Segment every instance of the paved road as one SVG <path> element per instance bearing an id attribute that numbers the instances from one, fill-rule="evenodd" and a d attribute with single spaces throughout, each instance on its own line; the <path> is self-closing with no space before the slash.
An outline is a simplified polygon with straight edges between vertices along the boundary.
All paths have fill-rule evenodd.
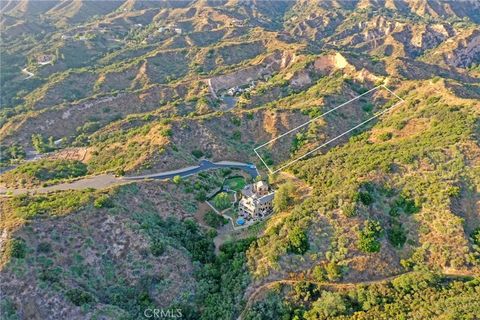
<path id="1" fill-rule="evenodd" d="M 133 176 L 123 177 L 123 179 L 130 180 L 135 180 L 148 178 L 159 179 L 167 179 L 172 178 L 177 175 L 184 177 L 201 172 L 207 170 L 211 169 L 226 168 L 232 168 L 244 170 L 246 172 L 254 178 L 258 177 L 258 172 L 256 168 L 253 164 L 249 164 L 240 162 L 229 161 L 211 162 L 207 160 L 202 160 L 198 166 L 192 166 L 176 170 L 159 173 L 137 176 Z"/>
<path id="2" fill-rule="evenodd" d="M 46 193 L 54 191 L 75 190 L 81 190 L 90 188 L 101 189 L 116 185 L 119 185 L 147 179 L 170 179 L 177 175 L 185 177 L 204 171 L 212 169 L 225 168 L 232 168 L 244 170 L 254 178 L 258 176 L 258 171 L 254 165 L 245 163 L 230 161 L 211 162 L 207 160 L 202 160 L 198 166 L 193 166 L 171 171 L 164 172 L 146 175 L 134 176 L 117 177 L 111 174 L 106 174 L 82 178 L 75 181 L 57 184 L 51 186 L 30 188 L 10 189 L 0 186 L 0 195 L 4 195 L 8 193 L 14 195 L 29 193 Z"/>

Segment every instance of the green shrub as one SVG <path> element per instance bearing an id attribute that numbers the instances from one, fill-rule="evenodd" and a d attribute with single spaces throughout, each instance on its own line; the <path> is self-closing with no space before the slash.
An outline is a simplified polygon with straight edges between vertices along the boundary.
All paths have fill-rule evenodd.
<path id="1" fill-rule="evenodd" d="M 5 163 L 10 161 L 11 160 L 16 160 L 23 159 L 26 157 L 26 153 L 23 147 L 17 143 L 13 143 L 12 145 L 8 146 L 6 146 L 0 145 L 0 163 Z"/>
<path id="2" fill-rule="evenodd" d="M 289 232 L 288 237 L 288 251 L 292 253 L 301 254 L 305 253 L 308 249 L 309 247 L 308 238 L 305 232 L 300 227 L 296 226 Z"/>
<path id="3" fill-rule="evenodd" d="M 393 136 L 394 135 L 390 132 L 386 132 L 381 134 L 377 137 L 382 141 L 386 141 L 390 140 Z"/>
<path id="4" fill-rule="evenodd" d="M 387 235 L 388 239 L 392 245 L 398 248 L 402 247 L 406 241 L 407 240 L 406 233 L 403 227 L 400 223 L 395 223 L 391 228 L 387 230 Z"/>
<path id="5" fill-rule="evenodd" d="M 65 295 L 73 304 L 77 306 L 81 306 L 93 302 L 93 297 L 89 293 L 77 288 L 73 288 L 73 289 L 68 290 Z"/>
<path id="6" fill-rule="evenodd" d="M 330 319 L 336 316 L 344 314 L 347 310 L 347 306 L 341 295 L 339 293 L 327 291 L 323 291 L 320 298 L 312 304 L 312 308 L 304 314 L 304 319 Z"/>
<path id="7" fill-rule="evenodd" d="M 195 199 L 200 202 L 206 201 L 207 200 L 207 196 L 205 191 L 204 190 L 200 190 L 195 196 Z"/>
<path id="8" fill-rule="evenodd" d="M 68 179 L 83 176 L 88 173 L 87 167 L 84 163 L 74 160 L 51 160 L 43 159 L 45 160 L 34 161 L 23 164 L 12 170 L 7 172 L 2 176 L 2 180 L 8 185 L 12 185 L 17 184 L 20 178 L 31 184 L 36 184 L 40 182 L 45 182 L 62 179 Z"/>
<path id="9" fill-rule="evenodd" d="M 31 219 L 39 215 L 57 216 L 66 214 L 72 210 L 77 209 L 89 202 L 92 198 L 92 190 L 87 190 L 83 191 L 69 191 L 48 195 L 36 195 L 38 196 L 21 195 L 13 197 L 12 202 L 14 209 L 15 215 L 20 218 L 27 219 Z"/>
<path id="10" fill-rule="evenodd" d="M 296 152 L 308 141 L 306 133 L 297 133 L 294 137 L 292 141 L 292 145 L 290 151 L 292 154 Z"/>
<path id="11" fill-rule="evenodd" d="M 365 236 L 365 235 L 361 233 L 360 236 L 359 240 L 358 245 L 359 250 L 365 253 L 375 253 L 380 251 L 380 242 L 378 241 L 373 237 Z"/>
<path id="12" fill-rule="evenodd" d="M 430 272 L 419 271 L 399 276 L 392 281 L 392 285 L 396 290 L 404 293 L 408 293 L 421 290 L 429 287 L 429 286 L 437 284 L 439 279 L 436 275 Z"/>
<path id="13" fill-rule="evenodd" d="M 27 250 L 27 246 L 25 242 L 22 238 L 11 239 L 7 248 L 8 256 L 15 258 L 21 259 L 25 258 Z"/>
<path id="14" fill-rule="evenodd" d="M 358 200 L 362 203 L 367 206 L 373 203 L 374 201 L 373 197 L 367 192 L 358 192 L 355 196 L 354 200 L 355 199 L 357 202 Z"/>
<path id="15" fill-rule="evenodd" d="M 37 247 L 37 251 L 41 253 L 49 253 L 51 250 L 51 244 L 48 242 L 40 242 Z"/>
<path id="16" fill-rule="evenodd" d="M 161 241 L 158 240 L 153 242 L 152 243 L 150 246 L 150 250 L 153 255 L 157 257 L 162 255 L 165 251 L 166 247 L 164 243 Z"/>
<path id="17" fill-rule="evenodd" d="M 342 213 L 347 217 L 352 217 L 356 215 L 357 213 L 355 204 L 347 202 L 342 204 L 341 209 Z"/>
<path id="18" fill-rule="evenodd" d="M 368 103 L 367 103 L 362 106 L 362 110 L 365 112 L 370 112 L 372 111 L 374 106 L 372 105 L 374 104 Z"/>
<path id="19" fill-rule="evenodd" d="M 178 185 L 179 184 L 182 182 L 182 177 L 179 175 L 175 175 L 172 180 L 174 183 Z"/>
<path id="20" fill-rule="evenodd" d="M 420 211 L 420 207 L 416 205 L 414 200 L 410 199 L 407 198 L 403 196 L 399 196 L 399 198 L 394 202 L 394 206 L 401 210 L 405 213 L 410 215 L 413 214 L 417 213 Z"/>
<path id="21" fill-rule="evenodd" d="M 172 129 L 168 128 L 167 129 L 163 129 L 160 131 L 160 135 L 166 137 L 171 137 L 173 133 Z"/>
<path id="22" fill-rule="evenodd" d="M 478 228 L 474 229 L 470 236 L 472 240 L 475 245 L 480 246 L 480 227 L 476 227 Z"/>
<path id="23" fill-rule="evenodd" d="M 312 270 L 312 276 L 314 280 L 318 282 L 322 282 L 326 280 L 326 273 L 324 269 L 320 266 L 316 265 Z"/>
<path id="24" fill-rule="evenodd" d="M 54 268 L 43 268 L 39 273 L 39 279 L 43 281 L 52 283 L 59 282 L 61 278 L 62 270 L 59 266 Z"/>
<path id="25" fill-rule="evenodd" d="M 234 131 L 232 135 L 232 139 L 236 141 L 240 141 L 241 139 L 241 132 L 237 130 L 238 131 Z"/>
<path id="26" fill-rule="evenodd" d="M 204 155 L 204 153 L 200 150 L 194 150 L 191 152 L 194 157 L 198 159 L 199 158 L 203 157 Z"/>
<path id="27" fill-rule="evenodd" d="M 224 225 L 228 222 L 228 220 L 222 216 L 212 211 L 208 211 L 205 215 L 204 218 L 205 222 L 211 227 L 216 228 L 220 227 Z"/>
<path id="28" fill-rule="evenodd" d="M 371 220 L 367 220 L 365 223 L 364 228 L 359 232 L 359 236 L 358 247 L 360 251 L 367 253 L 374 253 L 380 251 L 380 242 L 376 239 L 381 236 L 382 230 L 380 224 L 376 221 Z"/>
<path id="29" fill-rule="evenodd" d="M 114 204 L 111 198 L 107 195 L 100 195 L 94 202 L 94 207 L 97 208 L 110 208 L 114 207 Z"/>
<path id="30" fill-rule="evenodd" d="M 231 123 L 235 125 L 236 126 L 240 126 L 241 124 L 241 119 L 237 117 L 234 116 L 230 118 Z"/>
<path id="31" fill-rule="evenodd" d="M 336 281 L 341 279 L 342 277 L 342 272 L 341 268 L 336 262 L 332 261 L 330 261 L 325 267 L 326 275 L 329 281 Z"/>

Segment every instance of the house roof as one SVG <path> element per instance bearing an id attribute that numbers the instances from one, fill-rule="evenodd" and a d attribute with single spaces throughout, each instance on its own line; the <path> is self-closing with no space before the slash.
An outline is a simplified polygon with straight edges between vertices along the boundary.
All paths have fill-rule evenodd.
<path id="1" fill-rule="evenodd" d="M 259 181 L 255 183 L 256 187 L 267 187 L 269 186 L 265 183 L 267 182 L 261 181 Z"/>
<path id="2" fill-rule="evenodd" d="M 252 187 L 252 185 L 248 185 L 244 187 L 241 191 L 242 195 L 246 197 L 253 197 L 254 195 Z"/>
<path id="3" fill-rule="evenodd" d="M 255 202 L 255 203 L 262 204 L 271 201 L 273 198 L 274 193 L 273 192 L 262 196 L 254 192 L 253 184 L 252 186 L 251 184 L 244 187 L 241 192 L 244 197 L 245 198 L 249 198 Z M 255 183 L 256 188 L 263 187 L 268 187 L 268 186 L 265 182 L 261 181 Z"/>
<path id="4" fill-rule="evenodd" d="M 272 192 L 257 199 L 257 202 L 260 204 L 262 204 L 272 201 L 274 196 L 274 193 Z"/>

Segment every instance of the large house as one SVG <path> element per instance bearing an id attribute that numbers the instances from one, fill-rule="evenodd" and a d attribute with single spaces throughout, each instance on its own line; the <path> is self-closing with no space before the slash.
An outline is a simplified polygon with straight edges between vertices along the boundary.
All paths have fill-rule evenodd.
<path id="1" fill-rule="evenodd" d="M 247 220 L 254 219 L 260 219 L 272 213 L 273 209 L 273 202 L 274 192 L 270 190 L 268 184 L 262 181 L 260 181 L 246 186 L 241 190 L 242 197 L 239 202 L 238 210 L 241 217 Z"/>

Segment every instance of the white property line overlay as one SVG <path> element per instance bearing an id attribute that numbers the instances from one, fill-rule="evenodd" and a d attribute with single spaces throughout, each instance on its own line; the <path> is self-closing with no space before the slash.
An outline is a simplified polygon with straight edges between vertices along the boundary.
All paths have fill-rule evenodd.
<path id="1" fill-rule="evenodd" d="M 308 121 L 303 124 L 296 127 L 282 134 L 259 146 L 253 150 L 268 170 L 272 174 L 277 172 L 304 158 L 309 155 L 323 147 L 345 135 L 363 125 L 385 113 L 391 110 L 397 106 L 406 101 L 400 97 L 384 85 L 379 85 L 344 103 Z M 395 97 L 401 100 L 392 106 L 376 114 L 370 118 L 357 125 L 341 134 L 331 139 L 296 159 L 286 164 L 274 171 L 273 172 L 256 150 L 263 147 L 294 131 L 328 114 L 353 101 L 358 99 L 367 94 L 380 88 L 381 86 L 385 89 Z"/>

